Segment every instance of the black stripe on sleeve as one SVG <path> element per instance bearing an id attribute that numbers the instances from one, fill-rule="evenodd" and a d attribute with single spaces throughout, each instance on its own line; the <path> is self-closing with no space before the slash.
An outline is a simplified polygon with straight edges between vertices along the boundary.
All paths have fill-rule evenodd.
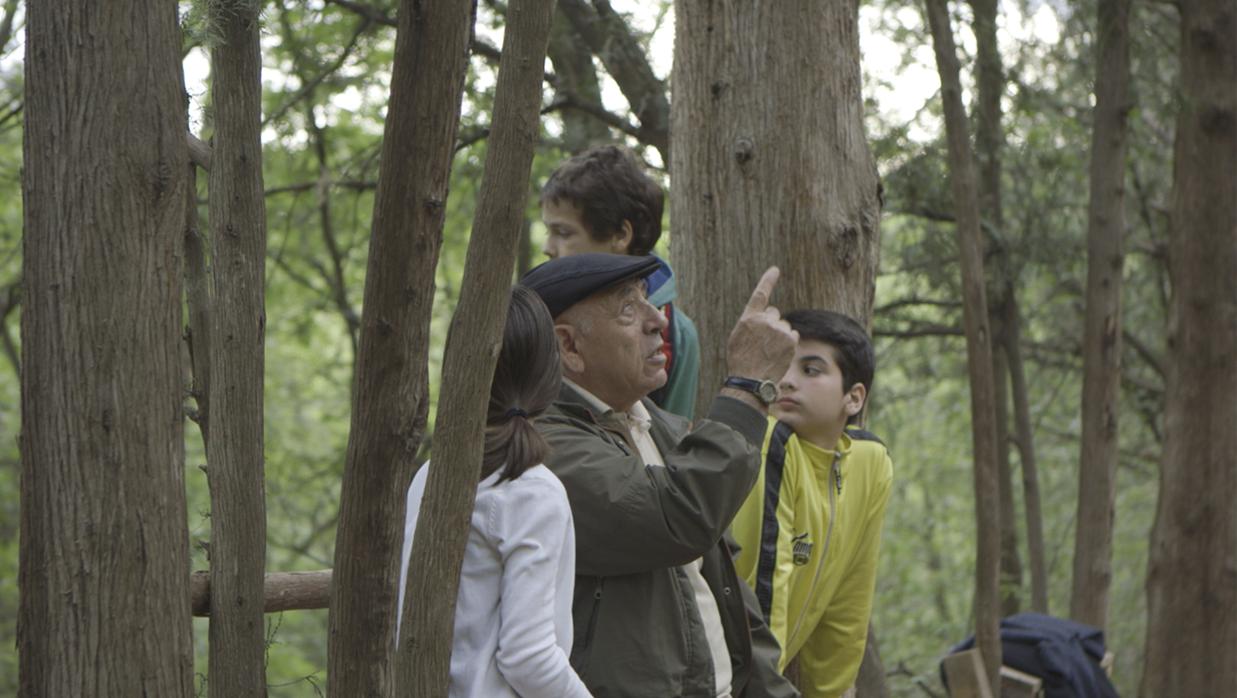
<path id="1" fill-rule="evenodd" d="M 783 422 L 778 422 L 771 437 L 764 466 L 765 470 L 764 493 L 759 556 L 756 577 L 755 591 L 764 619 L 771 625 L 771 611 L 773 592 L 773 579 L 776 566 L 779 528 L 778 515 L 778 506 L 786 453 L 785 446 L 792 433 L 791 427 Z"/>

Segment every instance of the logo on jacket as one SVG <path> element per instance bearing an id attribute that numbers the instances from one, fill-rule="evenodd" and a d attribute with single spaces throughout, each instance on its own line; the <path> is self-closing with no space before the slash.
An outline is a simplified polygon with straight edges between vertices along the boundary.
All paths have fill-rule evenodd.
<path id="1" fill-rule="evenodd" d="M 792 538 L 792 560 L 794 565 L 799 566 L 806 565 L 809 561 L 811 554 L 813 543 L 807 539 L 808 533 L 806 532 Z"/>

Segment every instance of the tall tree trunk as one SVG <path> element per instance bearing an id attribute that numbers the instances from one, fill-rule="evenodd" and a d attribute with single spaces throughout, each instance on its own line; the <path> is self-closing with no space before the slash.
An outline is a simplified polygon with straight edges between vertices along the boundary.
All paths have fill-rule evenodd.
<path id="1" fill-rule="evenodd" d="M 521 277 L 533 267 L 533 255 L 535 254 L 531 239 L 531 223 L 526 217 L 523 222 L 517 248 L 515 277 Z"/>
<path id="2" fill-rule="evenodd" d="M 865 651 L 855 685 L 856 693 L 856 698 L 890 698 L 890 691 L 886 680 L 884 665 L 880 655 L 876 632 L 873 624 L 869 620 Z"/>
<path id="3" fill-rule="evenodd" d="M 996 444 L 1000 521 L 1000 571 L 1001 617 L 1019 613 L 1021 602 L 1022 568 L 1018 548 L 1016 513 L 1014 502 L 1012 469 L 1010 460 L 1008 366 L 1007 356 L 1003 346 L 996 343 L 1004 334 L 1002 308 L 996 308 L 989 315 L 993 333 L 992 360 L 995 439 Z"/>
<path id="4" fill-rule="evenodd" d="M 490 388 L 501 343 L 516 250 L 524 224 L 531 164 L 541 131 L 539 113 L 543 68 L 555 0 L 512 0 L 508 4 L 502 54 L 496 88 L 492 127 L 459 301 L 448 336 L 436 423 L 435 454 L 411 551 L 398 664 L 398 683 L 401 693 L 418 696 L 447 695 L 454 615 L 460 573 L 481 466 Z"/>
<path id="5" fill-rule="evenodd" d="M 181 364 L 181 252 L 188 159 L 185 135 L 186 113 L 180 67 L 181 38 L 174 3 L 47 0 L 26 5 L 23 207 L 21 522 L 18 641 L 20 696 L 193 696 L 184 462 Z"/>
<path id="6" fill-rule="evenodd" d="M 1175 143 L 1170 262 L 1173 293 L 1170 309 L 1163 458 L 1158 506 L 1149 555 L 1147 640 L 1142 696 L 1237 696 L 1237 563 L 1237 366 L 1237 172 L 1237 13 L 1232 0 L 1184 0 L 1178 5 L 1181 12 L 1181 93 Z"/>
<path id="7" fill-rule="evenodd" d="M 558 81 L 555 85 L 555 100 L 579 101 L 598 105 L 602 104 L 601 89 L 592 55 L 586 43 L 580 41 L 562 8 L 555 15 L 547 50 Z M 568 108 L 560 112 L 563 124 L 562 140 L 567 150 L 573 154 L 611 140 L 609 128 L 601 121 L 580 109 Z"/>
<path id="8" fill-rule="evenodd" d="M 1124 189 L 1129 67 L 1128 28 L 1129 0 L 1098 0 L 1097 12 L 1096 106 L 1094 110 L 1090 167 L 1090 198 L 1088 228 L 1088 267 L 1083 348 L 1082 430 L 1070 617 L 1100 628 L 1106 627 L 1109 589 L 1112 577 L 1112 542 L 1115 508 L 1121 341 L 1121 298 L 1125 232 Z"/>
<path id="9" fill-rule="evenodd" d="M 263 612 L 266 530 L 264 491 L 263 387 L 265 314 L 264 301 L 266 230 L 261 141 L 261 69 L 258 4 L 211 0 L 212 23 L 221 33 L 219 43 L 211 49 L 212 100 L 214 111 L 214 132 L 209 180 L 209 212 L 212 289 L 210 378 L 213 413 L 208 438 L 208 479 L 211 496 L 210 572 L 212 589 L 209 640 L 209 691 L 211 698 L 266 695 L 264 617 Z"/>
<path id="10" fill-rule="evenodd" d="M 949 148 L 950 177 L 956 214 L 962 281 L 970 388 L 974 463 L 974 488 L 977 524 L 976 586 L 975 601 L 976 643 L 982 654 L 993 694 L 999 698 L 1001 653 L 999 632 L 1000 606 L 999 580 L 1000 528 L 999 495 L 993 376 L 981 246 L 979 206 L 965 110 L 962 104 L 958 62 L 946 0 L 925 0 L 940 79 Z"/>
<path id="11" fill-rule="evenodd" d="M 342 485 L 331 594 L 328 647 L 328 691 L 333 695 L 390 696 L 393 689 L 391 656 L 396 618 L 396 595 L 406 490 L 412 476 L 428 408 L 427 356 L 435 270 L 440 245 L 451 161 L 456 134 L 471 31 L 471 3 L 448 0 L 403 0 L 400 5 L 395 55 L 370 244 L 348 450 Z"/>
<path id="12" fill-rule="evenodd" d="M 1011 294 L 1005 306 L 1007 330 L 1004 336 L 1006 342 L 1005 351 L 1009 367 L 1015 417 L 1016 439 L 1019 451 L 1023 485 L 1025 525 L 1031 586 L 1031 607 L 1033 611 L 1048 614 L 1047 580 L 1038 472 L 1033 439 L 1027 383 L 1021 349 L 1021 315 L 1016 296 Z"/>
<path id="13" fill-rule="evenodd" d="M 1005 81 L 996 30 L 997 0 L 969 0 L 973 11 L 973 31 L 976 38 L 976 80 L 978 95 L 975 115 L 976 155 L 978 166 L 978 194 L 981 217 L 990 229 L 990 257 L 993 261 L 988 282 L 989 318 L 993 369 L 998 481 L 1000 494 L 1000 582 L 1003 617 L 1017 613 L 1021 604 L 1022 566 L 1019 552 L 1008 433 L 1009 423 L 1008 359 L 1005 337 L 1012 330 L 1005 321 L 1005 307 L 1014 297 L 1013 271 L 1003 224 L 1002 191 L 1002 162 L 1003 136 L 1001 99 L 1004 91 Z"/>
<path id="14" fill-rule="evenodd" d="M 804 0 L 770 3 L 700 0 L 676 1 L 672 158 L 671 218 L 675 230 L 670 246 L 682 284 L 684 309 L 695 319 L 702 337 L 724 338 L 761 272 L 772 263 L 782 268 L 782 280 L 775 301 L 782 308 L 807 307 L 835 309 L 867 324 L 871 311 L 879 252 L 879 179 L 864 135 L 856 1 L 819 3 Z M 703 342 L 698 411 L 725 378 L 722 342 Z"/>
<path id="15" fill-rule="evenodd" d="M 601 62 L 620 89 L 640 123 L 639 139 L 657 148 L 664 162 L 669 162 L 669 132 L 671 113 L 665 84 L 653 72 L 645 52 L 625 21 L 611 7 L 609 0 L 561 0 L 558 7 L 568 19 L 577 34 Z"/>

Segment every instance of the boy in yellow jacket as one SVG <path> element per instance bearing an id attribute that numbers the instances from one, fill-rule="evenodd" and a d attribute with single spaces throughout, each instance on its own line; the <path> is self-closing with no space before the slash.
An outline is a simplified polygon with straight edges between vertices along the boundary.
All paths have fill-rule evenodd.
<path id="1" fill-rule="evenodd" d="M 784 319 L 800 334 L 793 364 L 779 383 L 779 397 L 771 407 L 760 476 L 732 525 L 732 532 L 742 549 L 735 562 L 740 575 L 753 587 L 767 621 L 782 648 L 781 668 L 798 657 L 802 693 L 805 698 L 830 698 L 842 695 L 855 681 L 863 654 L 874 589 L 882 524 L 892 479 L 892 464 L 886 448 L 873 434 L 848 426 L 862 411 L 874 374 L 874 351 L 865 330 L 851 318 L 829 311 L 805 310 L 788 313 Z"/>

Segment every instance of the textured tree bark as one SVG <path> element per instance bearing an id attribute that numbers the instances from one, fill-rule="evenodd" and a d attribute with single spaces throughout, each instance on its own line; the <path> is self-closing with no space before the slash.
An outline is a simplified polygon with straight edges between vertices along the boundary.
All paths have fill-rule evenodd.
<path id="1" fill-rule="evenodd" d="M 507 7 L 505 31 L 485 166 L 459 300 L 448 335 L 436 423 L 434 463 L 429 473 L 410 560 L 397 665 L 399 691 L 418 696 L 447 695 L 457 590 L 483 456 L 484 434 L 490 390 L 505 323 L 515 252 L 523 228 L 532 159 L 541 134 L 539 112 L 543 69 L 555 0 L 511 0 Z"/>
<path id="2" fill-rule="evenodd" d="M 273 613 L 294 610 L 326 609 L 329 604 L 329 590 L 332 574 L 330 569 L 316 571 L 269 573 L 265 575 L 264 584 L 263 613 Z M 211 608 L 210 572 L 197 570 L 191 576 L 190 583 L 193 616 L 209 617 Z"/>
<path id="3" fill-rule="evenodd" d="M 1012 295 L 1005 307 L 1009 331 L 1005 333 L 1006 351 L 1010 376 L 1015 418 L 1016 438 L 1019 451 L 1023 486 L 1024 512 L 1031 586 L 1031 610 L 1041 613 L 1048 614 L 1047 579 L 1037 461 L 1035 454 L 1027 385 L 1021 349 L 1021 317 L 1016 297 Z"/>
<path id="4" fill-rule="evenodd" d="M 259 4 L 212 1 L 208 7 L 222 38 L 211 50 L 211 83 L 214 123 L 209 192 L 212 293 L 210 374 L 212 415 L 207 444 L 211 513 L 210 573 L 213 593 L 209 634 L 209 695 L 214 698 L 266 695 L 263 599 L 266 523 L 264 493 L 263 385 L 264 365 L 264 296 L 266 233 L 261 134 L 261 72 Z"/>
<path id="5" fill-rule="evenodd" d="M 398 568 L 406 492 L 425 425 L 428 396 L 427 356 L 435 270 L 440 245 L 451 159 L 456 136 L 471 28 L 471 3 L 446 0 L 403 0 L 400 5 L 394 65 L 373 219 L 365 288 L 350 432 L 336 541 L 328 642 L 328 692 L 333 695 L 391 696 L 393 688 L 392 651 L 395 628 Z"/>
<path id="6" fill-rule="evenodd" d="M 1094 111 L 1090 165 L 1090 198 L 1088 228 L 1088 266 L 1083 351 L 1082 427 L 1070 618 L 1101 628 L 1106 628 L 1109 590 L 1112 577 L 1112 541 L 1115 512 L 1119 401 L 1121 373 L 1121 299 L 1125 233 L 1124 190 L 1129 74 L 1128 0 L 1100 0 L 1097 7 L 1097 54 Z"/>
<path id="7" fill-rule="evenodd" d="M 981 247 L 979 205 L 965 111 L 962 103 L 957 54 L 945 0 L 925 0 L 940 79 L 949 148 L 950 176 L 956 215 L 961 268 L 970 388 L 974 462 L 974 486 L 977 526 L 976 582 L 975 599 L 976 644 L 983 656 L 984 666 L 993 695 L 1000 697 L 999 668 L 1001 664 L 999 567 L 1000 545 L 1000 519 L 993 375 Z"/>
<path id="8" fill-rule="evenodd" d="M 1002 320 L 995 311 L 988 315 L 993 328 L 992 367 L 994 392 L 993 399 L 995 412 L 993 418 L 996 445 L 1000 519 L 1000 571 L 1001 617 L 1019 613 L 1021 602 L 1022 569 L 1018 548 L 1016 513 L 1014 506 L 1013 482 L 1009 443 L 1009 417 L 1008 364 L 1004 347 L 995 344 L 996 339 L 1003 336 L 1004 328 L 998 329 Z"/>
<path id="9" fill-rule="evenodd" d="M 1019 550 L 1009 443 L 1009 409 L 1007 335 L 1015 329 L 1007 326 L 1005 306 L 1014 301 L 1015 289 L 1003 219 L 1002 196 L 1002 150 L 1004 144 L 1001 101 L 1005 84 L 996 28 L 997 0 L 969 0 L 973 11 L 972 27 L 976 40 L 976 82 L 978 95 L 975 119 L 979 206 L 982 218 L 990 228 L 988 256 L 992 261 L 987 290 L 993 369 L 998 482 L 1000 495 L 1000 582 L 1003 617 L 1017 613 L 1021 604 L 1022 566 Z"/>
<path id="10" fill-rule="evenodd" d="M 1171 292 L 1163 456 L 1158 507 L 1149 551 L 1147 640 L 1141 696 L 1237 696 L 1237 553 L 1237 339 L 1237 168 L 1237 16 L 1232 0 L 1188 0 L 1181 2 L 1180 98 L 1175 144 L 1170 255 Z"/>
<path id="11" fill-rule="evenodd" d="M 676 4 L 671 207 L 671 249 L 682 290 L 682 307 L 696 322 L 702 337 L 714 339 L 701 343 L 700 413 L 725 377 L 722 338 L 726 337 L 759 276 L 772 263 L 783 272 L 773 301 L 781 308 L 811 307 L 838 310 L 866 324 L 870 316 L 879 256 L 879 181 L 864 134 L 856 1 L 818 3 L 805 0 L 752 4 L 732 1 L 680 0 Z"/>
<path id="12" fill-rule="evenodd" d="M 181 38 L 174 3 L 49 0 L 26 5 L 23 215 L 21 518 L 18 639 L 20 696 L 192 696 L 192 643 L 189 602 L 181 369 L 181 252 L 188 159 L 185 135 L 186 113 L 180 67 Z"/>
<path id="13" fill-rule="evenodd" d="M 879 645 L 873 624 L 869 622 L 865 651 L 855 686 L 856 698 L 888 698 L 891 696 L 885 676 L 885 668 L 879 652 Z"/>

